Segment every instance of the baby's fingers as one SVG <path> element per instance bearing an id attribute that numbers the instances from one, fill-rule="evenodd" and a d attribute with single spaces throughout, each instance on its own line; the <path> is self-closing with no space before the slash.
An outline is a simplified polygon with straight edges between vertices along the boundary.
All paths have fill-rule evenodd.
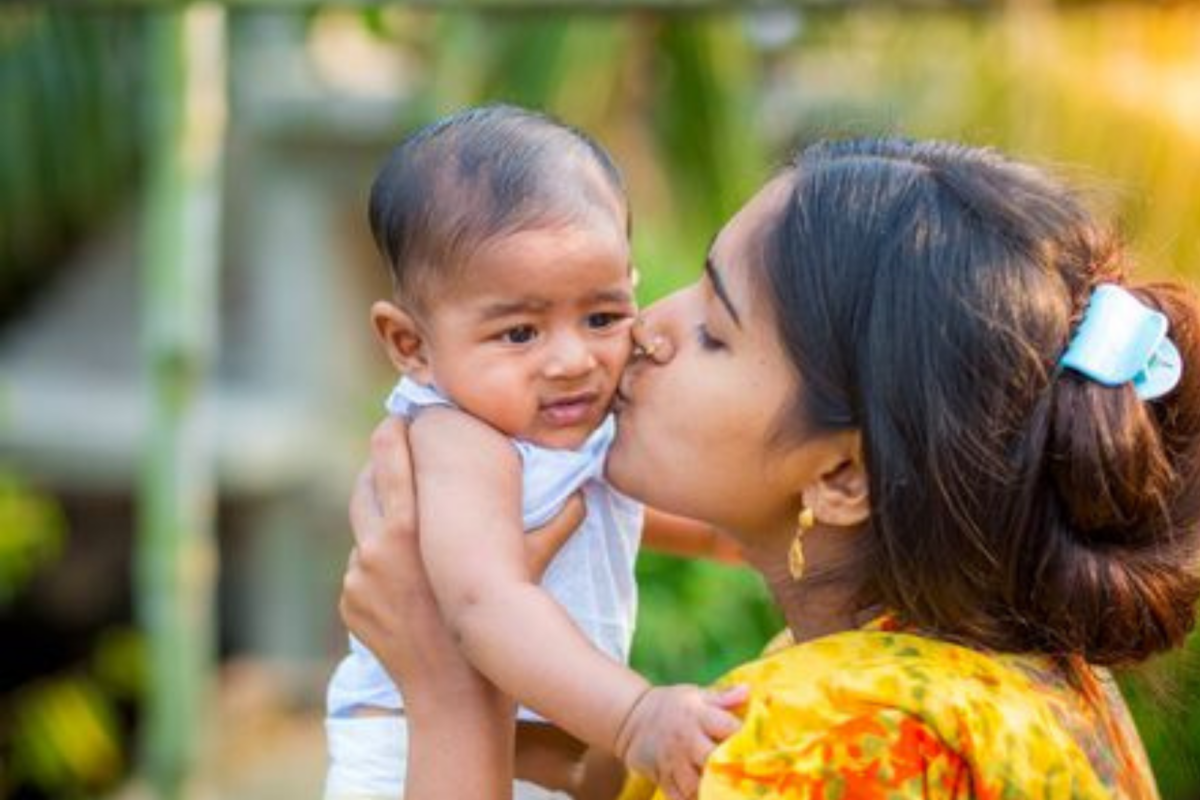
<path id="1" fill-rule="evenodd" d="M 671 788 L 667 793 L 671 800 L 692 800 L 697 796 L 701 772 L 700 766 L 680 762 L 670 768 L 670 774 L 665 783 Z"/>
<path id="2" fill-rule="evenodd" d="M 697 732 L 690 737 L 687 749 L 687 758 L 686 763 L 690 765 L 697 774 L 702 770 L 709 756 L 719 742 L 710 737 L 699 732 Z M 679 764 L 672 764 L 670 769 L 683 771 L 683 762 Z"/>
<path id="3" fill-rule="evenodd" d="M 710 707 L 703 710 L 700 717 L 700 727 L 706 735 L 716 742 L 723 741 L 738 731 L 742 725 L 742 720 L 733 714 L 720 708 Z"/>
<path id="4" fill-rule="evenodd" d="M 750 687 L 746 684 L 735 684 L 723 689 L 713 689 L 708 692 L 709 699 L 716 704 L 726 709 L 732 709 L 741 706 L 750 698 Z"/>

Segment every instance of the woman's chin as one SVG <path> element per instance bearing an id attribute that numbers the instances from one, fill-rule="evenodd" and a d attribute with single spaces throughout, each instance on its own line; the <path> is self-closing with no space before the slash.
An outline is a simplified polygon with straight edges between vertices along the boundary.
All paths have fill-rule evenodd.
<path id="1" fill-rule="evenodd" d="M 630 427 L 623 425 L 623 417 L 618 417 L 615 437 L 610 447 L 606 461 L 606 478 L 611 485 L 623 494 L 643 502 L 653 502 L 646 497 L 646 489 L 650 477 L 647 473 L 648 459 L 638 453 L 638 443 Z"/>
<path id="2" fill-rule="evenodd" d="M 627 446 L 623 441 L 620 425 L 607 455 L 605 466 L 605 479 L 622 494 L 640 499 L 636 490 L 636 482 L 625 467 L 628 460 L 623 455 Z"/>

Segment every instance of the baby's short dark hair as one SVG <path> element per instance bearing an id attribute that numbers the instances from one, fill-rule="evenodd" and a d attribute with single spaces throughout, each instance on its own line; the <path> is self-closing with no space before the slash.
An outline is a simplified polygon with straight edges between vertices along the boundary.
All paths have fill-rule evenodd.
<path id="1" fill-rule="evenodd" d="M 622 176 L 606 150 L 585 133 L 544 114 L 508 105 L 490 105 L 469 109 L 436 121 L 408 135 L 392 152 L 372 185 L 369 203 L 369 219 L 376 244 L 388 263 L 397 300 L 414 311 L 423 309 L 428 302 L 431 285 L 456 275 L 475 249 L 495 238 L 525 230 L 589 221 L 599 208 L 616 213 L 628 236 L 629 212 Z"/>

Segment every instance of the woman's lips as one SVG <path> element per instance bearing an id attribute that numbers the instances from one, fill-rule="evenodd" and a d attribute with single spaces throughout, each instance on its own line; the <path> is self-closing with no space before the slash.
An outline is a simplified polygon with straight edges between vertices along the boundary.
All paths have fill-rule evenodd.
<path id="1" fill-rule="evenodd" d="M 618 411 L 628 406 L 631 401 L 631 394 L 633 379 L 631 372 L 628 369 L 623 375 L 616 388 L 614 395 L 614 407 Z"/>
<path id="2" fill-rule="evenodd" d="M 582 424 L 590 419 L 598 397 L 598 393 L 590 392 L 584 394 L 569 396 L 543 404 L 540 410 L 541 415 L 551 425 L 557 427 L 568 427 Z"/>
<path id="3" fill-rule="evenodd" d="M 623 390 L 623 387 L 619 386 L 618 387 L 614 394 L 612 406 L 614 413 L 619 413 L 629 405 L 629 399 Z"/>

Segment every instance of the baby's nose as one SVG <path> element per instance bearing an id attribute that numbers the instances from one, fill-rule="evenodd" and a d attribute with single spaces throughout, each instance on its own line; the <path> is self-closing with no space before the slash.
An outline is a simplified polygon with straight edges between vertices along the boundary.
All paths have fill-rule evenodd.
<path id="1" fill-rule="evenodd" d="M 560 338 L 555 342 L 551 358 L 547 365 L 547 373 L 554 377 L 572 376 L 589 371 L 595 367 L 597 362 L 595 356 L 586 342 L 571 336 L 565 336 Z"/>

